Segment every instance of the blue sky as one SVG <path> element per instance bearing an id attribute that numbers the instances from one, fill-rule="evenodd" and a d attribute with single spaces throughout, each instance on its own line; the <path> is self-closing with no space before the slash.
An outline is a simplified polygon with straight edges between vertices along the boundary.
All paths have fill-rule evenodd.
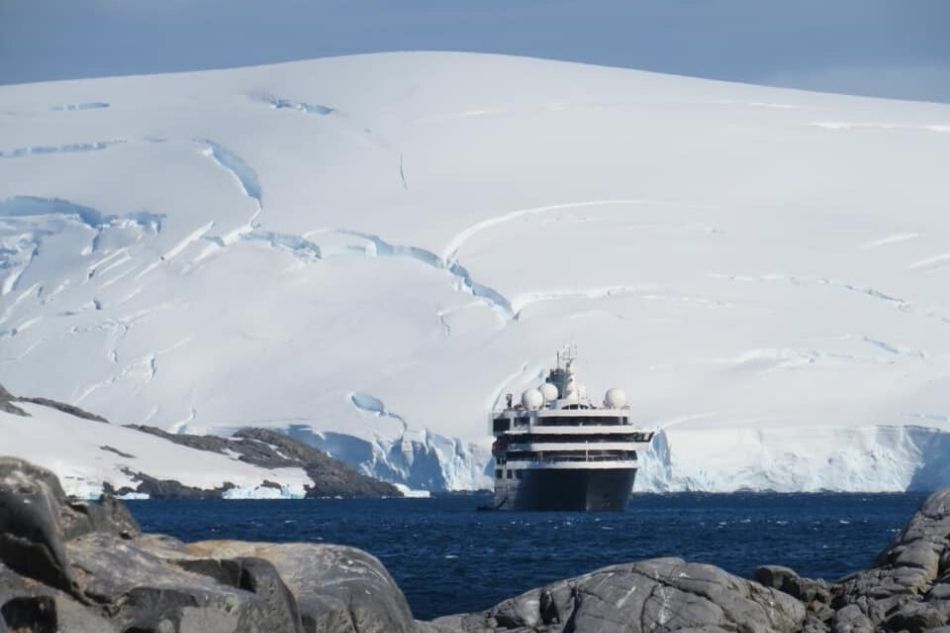
<path id="1" fill-rule="evenodd" d="M 950 0 L 796 0 L 788 3 L 765 0 L 571 0 L 543 2 L 535 0 L 319 0 L 0 0 L 0 84 L 47 80 L 216 68 L 356 53 L 401 50 L 464 50 L 535 56 L 722 79 L 857 94 L 950 102 Z"/>

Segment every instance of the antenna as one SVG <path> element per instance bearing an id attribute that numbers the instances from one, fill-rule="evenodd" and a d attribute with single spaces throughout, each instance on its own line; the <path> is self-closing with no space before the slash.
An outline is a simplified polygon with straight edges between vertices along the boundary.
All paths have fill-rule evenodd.
<path id="1" fill-rule="evenodd" d="M 562 355 L 565 363 L 571 363 L 576 360 L 577 356 L 577 348 L 576 344 L 572 343 L 567 345 L 563 348 L 563 352 L 559 352 L 559 362 Z"/>

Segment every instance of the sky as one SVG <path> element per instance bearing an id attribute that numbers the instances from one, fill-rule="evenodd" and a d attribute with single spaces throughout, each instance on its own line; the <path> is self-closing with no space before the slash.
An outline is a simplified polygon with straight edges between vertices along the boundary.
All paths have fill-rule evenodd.
<path id="1" fill-rule="evenodd" d="M 950 0 L 585 0 L 251 0 L 0 0 L 0 84 L 231 67 L 359 53 L 407 50 L 451 50 L 524 55 L 752 83 L 884 97 L 950 102 Z"/>

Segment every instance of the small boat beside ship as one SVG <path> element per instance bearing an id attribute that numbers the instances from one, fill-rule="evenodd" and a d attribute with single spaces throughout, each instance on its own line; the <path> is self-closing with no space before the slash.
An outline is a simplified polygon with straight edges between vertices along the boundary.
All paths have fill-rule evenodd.
<path id="1" fill-rule="evenodd" d="M 631 421 L 626 396 L 620 389 L 613 388 L 606 391 L 602 406 L 597 406 L 590 400 L 584 387 L 577 382 L 575 371 L 576 350 L 570 349 L 558 354 L 556 367 L 551 369 L 544 383 L 523 393 L 518 404 L 509 393 L 505 408 L 492 414 L 492 432 L 496 439 L 493 445 L 495 494 L 494 509 L 524 511 L 625 511 L 628 505 L 638 467 L 638 451 L 646 447 L 652 439 L 654 433 L 637 428 Z"/>

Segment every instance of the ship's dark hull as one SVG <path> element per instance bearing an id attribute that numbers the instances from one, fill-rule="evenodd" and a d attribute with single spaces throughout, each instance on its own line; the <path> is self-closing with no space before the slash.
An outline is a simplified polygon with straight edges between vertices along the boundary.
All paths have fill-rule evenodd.
<path id="1" fill-rule="evenodd" d="M 496 504 L 498 509 L 521 511 L 623 511 L 627 509 L 635 478 L 636 468 L 612 469 L 527 469 L 523 471 L 523 477 L 512 486 L 508 487 Z"/>

